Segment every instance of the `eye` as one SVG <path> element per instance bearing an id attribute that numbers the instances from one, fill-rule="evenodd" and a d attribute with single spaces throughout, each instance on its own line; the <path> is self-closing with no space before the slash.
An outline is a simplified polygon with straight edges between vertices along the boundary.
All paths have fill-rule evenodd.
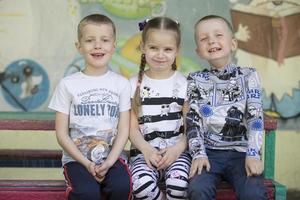
<path id="1" fill-rule="evenodd" d="M 169 51 L 169 52 L 173 50 L 172 48 L 166 48 L 165 51 Z"/>
<path id="2" fill-rule="evenodd" d="M 220 33 L 217 33 L 216 36 L 218 37 L 222 37 L 224 35 Z"/>
<path id="3" fill-rule="evenodd" d="M 91 39 L 87 39 L 86 38 L 85 42 L 89 43 L 94 41 Z"/>
<path id="4" fill-rule="evenodd" d="M 155 46 L 149 46 L 149 49 L 153 50 L 157 50 L 158 48 Z"/>
<path id="5" fill-rule="evenodd" d="M 203 42 L 207 40 L 207 37 L 204 37 L 199 39 L 201 40 L 199 41 Z"/>
<path id="6" fill-rule="evenodd" d="M 104 38 L 106 39 L 102 39 L 103 42 L 110 42 L 110 39 Z"/>

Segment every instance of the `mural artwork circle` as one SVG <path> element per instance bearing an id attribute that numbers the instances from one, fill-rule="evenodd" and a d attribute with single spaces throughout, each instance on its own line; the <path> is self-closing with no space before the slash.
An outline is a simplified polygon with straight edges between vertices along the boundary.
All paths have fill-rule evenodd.
<path id="1" fill-rule="evenodd" d="M 8 65 L 4 72 L 1 71 L 0 82 L 2 93 L 6 102 L 15 108 L 20 109 L 24 111 L 29 111 L 38 107 L 48 98 L 49 92 L 49 79 L 47 74 L 40 64 L 28 59 L 21 59 L 13 62 Z"/>

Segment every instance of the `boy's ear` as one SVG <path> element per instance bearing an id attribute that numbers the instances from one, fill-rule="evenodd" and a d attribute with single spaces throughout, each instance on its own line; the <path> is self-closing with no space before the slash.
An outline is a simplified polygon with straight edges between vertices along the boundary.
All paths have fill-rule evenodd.
<path id="1" fill-rule="evenodd" d="M 232 40 L 231 51 L 235 51 L 237 49 L 238 45 L 237 39 L 236 38 L 232 38 Z"/>
<path id="2" fill-rule="evenodd" d="M 195 50 L 196 54 L 201 58 L 202 58 L 202 56 L 200 52 L 200 51 L 198 46 Z"/>
<path id="3" fill-rule="evenodd" d="M 78 51 L 80 51 L 80 43 L 79 42 L 75 42 L 75 46 Z"/>

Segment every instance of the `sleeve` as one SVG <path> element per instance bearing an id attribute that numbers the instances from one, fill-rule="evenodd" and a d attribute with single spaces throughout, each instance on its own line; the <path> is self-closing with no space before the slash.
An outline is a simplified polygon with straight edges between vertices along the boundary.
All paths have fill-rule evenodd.
<path id="1" fill-rule="evenodd" d="M 199 112 L 199 109 L 197 95 L 197 90 L 196 82 L 190 74 L 187 79 L 188 80 L 187 93 L 188 100 L 189 104 L 189 110 L 187 114 L 186 121 L 187 131 L 186 129 L 187 134 L 189 149 L 191 155 L 193 159 L 195 159 L 199 157 L 207 157 L 204 144 L 204 134 L 203 121 L 201 116 Z"/>
<path id="2" fill-rule="evenodd" d="M 136 90 L 137 84 L 137 79 L 138 81 L 137 76 L 132 76 L 134 77 L 131 77 L 129 81 L 130 81 L 131 91 L 130 97 L 133 98 Z"/>
<path id="3" fill-rule="evenodd" d="M 72 100 L 72 96 L 69 92 L 63 80 L 61 80 L 59 84 L 57 86 L 50 101 L 48 108 L 49 108 L 55 111 L 64 113 L 65 114 L 69 115 L 71 102 Z"/>
<path id="4" fill-rule="evenodd" d="M 263 119 L 262 96 L 262 92 L 260 80 L 259 76 L 256 70 L 251 68 L 251 72 L 247 78 L 246 76 L 246 88 L 247 96 L 246 117 L 246 121 L 248 129 L 248 141 L 247 156 L 253 157 L 260 158 L 263 138 L 263 132 L 264 128 Z"/>
<path id="5" fill-rule="evenodd" d="M 121 85 L 122 87 L 120 91 L 120 103 L 119 107 L 121 113 L 122 112 L 129 110 L 131 107 L 131 103 L 130 99 L 131 89 L 129 81 L 126 78 L 125 81 Z"/>

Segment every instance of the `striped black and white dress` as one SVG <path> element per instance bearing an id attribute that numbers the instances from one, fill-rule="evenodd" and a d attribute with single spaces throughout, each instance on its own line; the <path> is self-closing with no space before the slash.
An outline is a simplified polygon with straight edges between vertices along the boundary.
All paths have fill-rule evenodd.
<path id="1" fill-rule="evenodd" d="M 187 99 L 187 79 L 179 72 L 176 71 L 169 79 L 152 79 L 144 74 L 140 88 L 141 104 L 139 119 L 138 117 L 140 131 L 146 141 L 150 143 L 154 147 L 158 149 L 163 149 L 174 145 L 181 139 L 184 130 L 183 125 L 182 109 L 184 103 Z M 184 199 L 186 195 L 186 190 L 188 182 L 188 176 L 191 160 L 190 156 L 185 152 L 171 165 L 165 170 L 161 170 L 159 171 L 148 168 L 143 156 L 140 151 L 132 147 L 130 152 L 131 154 L 131 168 L 133 179 L 133 188 L 135 197 L 145 199 L 160 199 L 162 194 L 156 184 L 162 179 L 165 179 L 168 199 Z M 137 81 L 137 76 L 130 78 L 132 92 L 131 96 L 133 97 L 135 92 Z"/>

